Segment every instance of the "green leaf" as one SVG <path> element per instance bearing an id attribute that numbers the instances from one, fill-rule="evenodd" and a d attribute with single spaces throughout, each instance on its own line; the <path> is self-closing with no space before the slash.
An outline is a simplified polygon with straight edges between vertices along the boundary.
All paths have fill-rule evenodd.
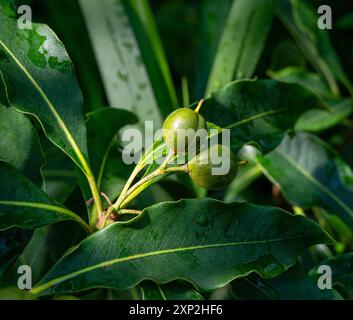
<path id="1" fill-rule="evenodd" d="M 330 93 L 329 89 L 319 74 L 312 72 L 308 71 L 301 67 L 290 67 L 286 67 L 280 70 L 274 71 L 268 71 L 269 76 L 273 79 L 283 82 L 290 83 L 295 83 L 299 84 L 318 95 L 325 98 L 331 98 L 334 96 Z"/>
<path id="2" fill-rule="evenodd" d="M 274 277 L 296 263 L 296 258 L 304 248 L 317 243 L 332 243 L 331 239 L 316 223 L 302 216 L 293 216 L 277 208 L 259 206 L 243 203 L 226 204 L 212 199 L 195 199 L 161 203 L 145 209 L 143 215 L 136 218 L 130 223 L 115 223 L 87 238 L 75 249 L 60 260 L 32 291 L 35 294 L 57 294 L 83 290 L 96 287 L 107 287 L 122 290 L 133 287 L 143 280 L 149 279 L 159 284 L 166 283 L 176 279 L 182 279 L 192 283 L 200 290 L 211 290 L 222 287 L 230 281 L 254 271 L 266 277 Z"/>
<path id="3" fill-rule="evenodd" d="M 42 3 L 42 7 L 46 17 L 50 22 L 50 26 L 58 35 L 61 40 L 64 44 L 75 66 L 76 73 L 81 87 L 84 99 L 84 111 L 91 111 L 99 108 L 106 104 L 106 99 L 104 90 L 92 47 L 79 4 L 77 0 L 49 0 Z"/>
<path id="4" fill-rule="evenodd" d="M 222 89 L 214 93 L 211 98 L 205 100 L 200 112 L 207 120 L 213 122 L 221 127 L 230 129 L 231 141 L 231 146 L 234 152 L 238 152 L 243 145 L 249 143 L 256 143 L 262 150 L 265 153 L 276 147 L 281 141 L 287 131 L 293 128 L 297 120 L 302 113 L 313 108 L 320 108 L 321 102 L 318 97 L 300 85 L 294 84 L 288 84 L 272 80 L 258 80 L 256 81 L 236 81 L 227 85 Z"/>
<path id="5" fill-rule="evenodd" d="M 348 117 L 353 111 L 353 103 L 352 99 L 346 99 L 342 100 L 334 98 L 321 78 L 319 74 L 313 73 L 297 67 L 288 67 L 276 72 L 271 71 L 269 72 L 271 77 L 276 80 L 288 83 L 296 83 L 305 87 L 321 97 L 324 98 L 327 105 L 327 110 L 309 110 L 299 118 L 295 128 L 298 130 L 316 132 L 324 130 L 336 125 Z"/>
<path id="6" fill-rule="evenodd" d="M 348 225 L 353 226 L 353 173 L 350 168 L 330 147 L 317 137 L 309 134 L 299 133 L 292 138 L 286 137 L 278 148 L 266 156 L 258 156 L 257 160 L 264 174 L 268 176 L 270 180 L 278 186 L 287 200 L 293 205 L 305 208 L 309 208 L 317 206 L 326 209 L 329 213 L 339 215 Z"/>
<path id="7" fill-rule="evenodd" d="M 334 102 L 330 103 L 329 110 L 310 110 L 301 116 L 296 124 L 295 129 L 299 131 L 303 131 L 318 132 L 325 130 L 334 126 L 342 122 L 346 119 L 352 114 L 353 110 L 353 99 L 345 99 L 338 102 Z"/>
<path id="8" fill-rule="evenodd" d="M 334 290 L 320 290 L 315 281 L 305 274 L 305 272 L 300 267 L 296 266 L 291 268 L 277 277 L 272 279 L 263 279 L 256 275 L 250 275 L 250 276 L 238 279 L 232 282 L 232 294 L 236 300 L 250 299 L 261 300 L 341 300 L 342 298 L 340 294 Z"/>
<path id="9" fill-rule="evenodd" d="M 140 293 L 141 291 L 142 300 L 204 300 L 201 294 L 191 286 L 180 282 L 174 281 L 170 283 L 163 285 L 156 284 L 151 281 L 145 281 L 139 285 Z"/>
<path id="10" fill-rule="evenodd" d="M 45 150 L 45 155 L 47 162 L 42 171 L 44 176 L 45 184 L 45 191 L 50 197 L 54 199 L 60 203 L 64 203 L 67 198 L 72 192 L 77 185 L 77 171 L 74 164 L 69 157 L 68 157 L 53 145 L 50 145 L 49 141 L 45 140 L 43 146 L 43 150 Z"/>
<path id="11" fill-rule="evenodd" d="M 8 91 L 11 105 L 22 112 L 34 115 L 40 122 L 49 139 L 72 158 L 75 163 L 82 169 L 85 174 L 90 175 L 90 170 L 87 161 L 86 131 L 82 109 L 82 95 L 75 76 L 73 66 L 62 44 L 53 32 L 44 24 L 32 24 L 33 29 L 18 29 L 16 20 L 6 16 L 1 11 L 0 16 L 1 29 L 0 34 L 0 70 L 5 77 L 6 85 L 12 89 Z"/>
<path id="12" fill-rule="evenodd" d="M 327 30 L 322 30 L 317 27 L 318 15 L 306 0 L 280 0 L 277 13 L 280 19 L 290 32 L 305 56 L 316 70 L 324 76 L 332 92 L 335 96 L 339 96 L 339 89 L 336 80 L 339 80 L 353 95 L 353 87 L 346 75 L 344 71 L 338 56 L 332 46 L 330 40 Z"/>
<path id="13" fill-rule="evenodd" d="M 5 162 L 0 161 L 0 174 L 1 178 L 0 191 L 0 230 L 5 230 L 15 226 L 25 229 L 31 229 L 65 220 L 74 220 L 80 223 L 88 232 L 89 229 L 84 221 L 77 215 L 68 209 L 53 201 L 32 182 L 25 177 L 13 167 Z"/>
<path id="14" fill-rule="evenodd" d="M 219 43 L 229 11 L 235 0 L 225 0 L 221 1 L 207 0 L 202 0 L 200 7 L 200 25 L 198 35 L 197 60 L 198 63 L 195 72 L 196 82 L 195 84 L 196 98 L 201 99 L 204 95 L 210 71 Z"/>
<path id="15" fill-rule="evenodd" d="M 0 285 L 3 281 L 3 276 L 8 269 L 10 268 L 22 251 L 30 239 L 32 235 L 32 231 L 28 230 L 24 230 L 17 228 L 12 228 L 5 231 L 0 231 Z"/>
<path id="16" fill-rule="evenodd" d="M 318 268 L 323 265 L 329 266 L 332 271 L 332 283 L 337 289 L 341 289 L 347 295 L 349 299 L 353 299 L 353 252 L 343 254 L 321 261 L 319 265 L 311 270 L 309 273 L 316 281 L 322 274 L 318 273 Z"/>
<path id="17" fill-rule="evenodd" d="M 44 164 L 45 160 L 37 134 L 30 121 L 22 114 L 18 112 L 13 108 L 6 108 L 0 105 L 0 134 L 1 138 L 0 143 L 0 159 L 5 161 L 11 164 L 32 181 L 39 187 L 41 187 L 43 183 L 43 178 L 41 174 L 41 169 Z"/>
<path id="18" fill-rule="evenodd" d="M 270 29 L 275 8 L 277 4 L 277 0 L 270 0 L 266 1 L 260 0 L 237 0 L 232 3 L 221 37 L 210 73 L 205 96 L 206 96 L 222 87 L 233 79 L 248 78 L 252 76 L 263 48 L 269 29 Z"/>
<path id="19" fill-rule="evenodd" d="M 62 222 L 42 227 L 35 230 L 31 239 L 19 257 L 14 265 L 5 277 L 6 280 L 5 285 L 9 286 L 17 284 L 18 276 L 18 267 L 22 265 L 28 265 L 32 270 L 32 283 L 37 283 L 56 262 L 67 250 L 81 241 L 86 235 L 82 228 L 78 224 L 73 221 L 64 221 Z M 65 206 L 76 212 L 85 212 L 85 205 L 82 199 L 82 195 L 80 190 L 77 187 L 65 203 Z"/>
<path id="20" fill-rule="evenodd" d="M 135 124 L 138 120 L 134 114 L 124 109 L 102 108 L 87 114 L 88 119 L 86 124 L 87 128 L 88 145 L 89 157 L 93 174 L 97 177 L 97 185 L 98 189 L 104 192 L 110 199 L 114 199 L 118 194 L 122 188 L 125 180 L 128 176 L 131 169 L 122 161 L 122 154 L 120 148 L 118 133 L 125 126 Z M 79 179 L 81 187 L 87 200 L 92 196 L 88 185 L 85 179 Z"/>
<path id="21" fill-rule="evenodd" d="M 147 71 L 152 83 L 154 91 L 162 116 L 166 117 L 178 104 L 177 97 L 167 59 L 158 31 L 154 18 L 152 8 L 150 7 L 149 0 L 123 0 L 125 7 L 135 33 Z"/>
<path id="22" fill-rule="evenodd" d="M 19 289 L 18 287 L 9 287 L 5 288 L 1 288 L 0 291 L 0 300 L 36 300 L 36 297 L 28 292 L 29 291 Z"/>
<path id="23" fill-rule="evenodd" d="M 115 1 L 105 0 L 98 2 L 94 0 L 79 0 L 94 49 L 110 105 L 114 107 L 125 108 L 137 114 L 140 119 L 153 120 L 157 127 L 161 125 L 162 119 L 161 114 L 165 116 L 176 106 L 177 102 L 169 70 L 147 0 L 119 0 Z"/>

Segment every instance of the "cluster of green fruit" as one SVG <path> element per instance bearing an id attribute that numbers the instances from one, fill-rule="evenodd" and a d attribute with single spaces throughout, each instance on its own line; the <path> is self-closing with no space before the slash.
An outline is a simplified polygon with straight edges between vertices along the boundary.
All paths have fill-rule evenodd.
<path id="1" fill-rule="evenodd" d="M 236 175 L 238 167 L 238 162 L 236 157 L 233 153 L 227 146 L 220 144 L 216 144 L 200 150 L 187 164 L 187 170 L 189 175 L 196 184 L 204 188 L 212 190 L 218 190 L 224 188 L 232 182 Z M 204 118 L 198 112 L 199 107 L 194 110 L 186 108 L 180 108 L 171 113 L 166 119 L 163 125 L 163 138 L 170 151 L 175 154 L 180 152 L 180 145 L 184 145 L 183 150 L 188 150 L 188 145 L 195 142 L 198 130 L 207 130 L 207 124 Z M 221 158 L 229 162 L 229 170 L 223 174 L 214 174 L 215 163 L 210 160 L 217 158 L 221 154 Z M 186 136 L 181 133 L 191 129 L 195 136 L 190 135 Z"/>

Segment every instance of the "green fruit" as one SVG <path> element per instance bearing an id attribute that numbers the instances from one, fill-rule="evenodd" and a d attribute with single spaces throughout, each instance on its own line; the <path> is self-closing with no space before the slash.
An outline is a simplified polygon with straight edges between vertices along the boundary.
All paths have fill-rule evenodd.
<path id="1" fill-rule="evenodd" d="M 219 190 L 224 188 L 232 182 L 236 175 L 238 166 L 238 161 L 236 157 L 231 150 L 227 147 L 223 145 L 214 145 L 207 149 L 203 150 L 191 160 L 188 164 L 188 171 L 190 176 L 195 183 L 204 188 L 212 190 Z M 212 169 L 219 168 L 226 163 L 223 161 L 229 161 L 229 170 L 220 175 L 215 174 Z M 220 158 L 217 158 L 223 162 L 221 163 L 212 163 L 212 159 L 216 159 L 217 155 Z"/>
<path id="2" fill-rule="evenodd" d="M 171 151 L 182 153 L 181 151 L 187 152 L 189 145 L 194 142 L 195 138 L 195 133 L 188 136 L 183 135 L 187 130 L 191 129 L 195 132 L 201 129 L 207 129 L 207 125 L 205 119 L 197 112 L 191 109 L 185 108 L 180 108 L 171 113 L 166 119 L 164 123 L 162 128 L 163 136 L 164 141 Z M 180 147 L 184 149 L 180 150 Z M 179 145 L 179 151 L 178 148 L 178 143 Z"/>

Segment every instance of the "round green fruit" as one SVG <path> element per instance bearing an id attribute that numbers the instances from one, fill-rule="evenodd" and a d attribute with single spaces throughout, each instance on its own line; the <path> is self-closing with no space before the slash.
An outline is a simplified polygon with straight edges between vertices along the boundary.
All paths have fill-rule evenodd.
<path id="1" fill-rule="evenodd" d="M 192 159 L 188 164 L 188 171 L 190 176 L 195 183 L 204 188 L 211 190 L 219 190 L 224 188 L 231 183 L 237 174 L 238 164 L 237 158 L 229 148 L 223 145 L 214 145 L 207 149 L 203 150 Z M 224 170 L 223 174 L 219 174 L 223 164 L 225 169 L 228 168 L 228 171 Z M 224 165 L 226 160 L 229 165 Z M 216 158 L 218 162 L 222 163 L 215 163 Z M 218 170 L 218 174 L 214 173 Z"/>
<path id="2" fill-rule="evenodd" d="M 201 129 L 207 129 L 207 125 L 205 119 L 197 112 L 191 109 L 185 108 L 180 108 L 171 113 L 166 119 L 163 125 L 162 130 L 163 137 L 164 141 L 170 150 L 176 153 L 186 153 L 189 145 L 194 142 L 195 138 L 195 134 L 187 135 L 183 135 L 187 130 L 192 129 L 195 133 Z"/>

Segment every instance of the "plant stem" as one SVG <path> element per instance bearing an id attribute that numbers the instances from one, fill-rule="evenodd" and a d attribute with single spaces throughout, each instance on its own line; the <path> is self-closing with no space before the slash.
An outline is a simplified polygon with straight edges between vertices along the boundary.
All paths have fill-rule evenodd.
<path id="1" fill-rule="evenodd" d="M 95 227 L 96 223 L 97 223 L 98 217 L 100 217 L 103 211 L 102 206 L 101 198 L 100 197 L 100 193 L 98 190 L 97 185 L 95 181 L 95 179 L 90 169 L 88 173 L 87 171 L 87 179 L 91 190 L 95 205 L 96 210 L 92 210 L 90 214 L 89 221 L 91 227 Z"/>
<path id="2" fill-rule="evenodd" d="M 117 210 L 122 207 L 123 203 L 125 205 L 128 203 L 125 200 L 140 187 L 141 187 L 146 184 L 151 180 L 161 175 L 172 172 L 187 172 L 187 166 L 185 165 L 175 167 L 171 167 L 166 169 L 162 168 L 163 164 L 162 165 L 162 166 L 157 169 L 153 172 L 145 177 L 139 181 L 127 191 L 120 202 L 116 202 L 113 206 L 114 209 Z M 129 199 L 129 202 L 139 194 L 143 189 L 141 191 L 132 198 Z"/>
<path id="3" fill-rule="evenodd" d="M 122 209 L 118 211 L 119 216 L 120 215 L 125 214 L 133 214 L 138 215 L 142 213 L 142 210 L 125 209 L 124 209 Z"/>
<path id="4" fill-rule="evenodd" d="M 148 162 L 150 158 L 154 155 L 155 152 L 159 151 L 160 147 L 156 148 L 152 153 L 149 153 L 150 149 L 154 147 L 154 145 L 151 145 L 151 146 L 145 153 L 135 167 L 129 178 L 124 186 L 124 187 L 114 205 L 115 207 L 116 205 L 116 204 L 121 202 L 125 194 L 128 190 L 134 180 L 139 172 L 143 169 Z M 110 208 L 108 210 L 111 214 L 112 210 L 109 210 Z"/>
<path id="5" fill-rule="evenodd" d="M 195 107 L 195 112 L 197 112 L 198 113 L 204 101 L 204 99 L 201 99 L 198 104 L 196 108 Z"/>

